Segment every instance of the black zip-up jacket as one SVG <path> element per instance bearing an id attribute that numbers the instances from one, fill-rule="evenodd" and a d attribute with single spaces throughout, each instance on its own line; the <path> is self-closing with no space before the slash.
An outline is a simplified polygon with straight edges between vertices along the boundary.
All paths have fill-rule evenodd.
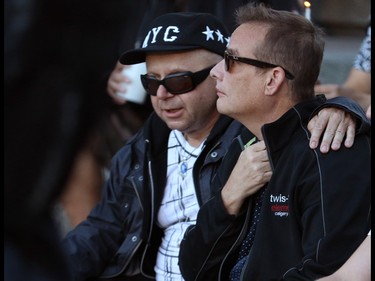
<path id="1" fill-rule="evenodd" d="M 262 133 L 268 153 L 273 174 L 265 189 L 264 199 L 253 245 L 241 275 L 241 280 L 271 281 L 276 280 L 313 280 L 332 273 L 342 265 L 365 238 L 370 228 L 370 217 L 371 147 L 369 133 L 357 135 L 353 147 L 349 149 L 342 147 L 339 151 L 322 154 L 319 149 L 312 150 L 308 148 L 309 133 L 306 127 L 312 112 L 321 103 L 317 100 L 296 105 L 275 122 L 262 126 Z M 229 149 L 214 183 L 217 194 L 200 208 L 196 225 L 189 227 L 181 244 L 179 265 L 184 279 L 188 281 L 197 280 L 207 281 L 212 280 L 228 280 L 229 273 L 233 266 L 241 243 L 248 232 L 255 195 L 249 198 L 240 215 L 234 216 L 227 213 L 223 204 L 220 191 L 230 174 L 242 149 L 242 144 L 252 137 L 247 131 Z"/>
<path id="2" fill-rule="evenodd" d="M 91 277 L 99 277 L 99 280 L 112 279 L 119 280 L 125 276 L 131 276 L 136 275 L 137 277 L 126 277 L 125 280 L 145 280 L 146 276 L 153 278 L 155 274 L 153 268 L 156 262 L 156 256 L 163 232 L 155 224 L 157 214 L 163 196 L 166 180 L 167 158 L 167 146 L 170 130 L 162 120 L 155 114 L 151 114 L 141 130 L 121 149 L 114 156 L 111 164 L 110 177 L 105 184 L 100 202 L 90 213 L 87 219 L 67 234 L 63 242 L 63 247 L 66 251 L 75 276 L 74 280 L 87 280 Z M 200 205 L 209 200 L 213 195 L 212 182 L 223 157 L 235 137 L 243 131 L 244 127 L 229 117 L 221 116 L 215 125 L 207 139 L 205 147 L 194 165 L 193 175 L 198 201 Z M 345 99 L 331 104 L 341 107 L 358 117 L 360 130 L 365 129 L 370 126 L 365 116 L 359 112 L 358 107 Z M 330 105 L 327 101 L 326 106 Z"/>

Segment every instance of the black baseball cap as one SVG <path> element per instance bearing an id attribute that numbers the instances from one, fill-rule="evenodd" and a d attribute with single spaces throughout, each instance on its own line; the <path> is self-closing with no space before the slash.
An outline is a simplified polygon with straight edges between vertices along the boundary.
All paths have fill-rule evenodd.
<path id="1" fill-rule="evenodd" d="M 164 52 L 190 50 L 202 48 L 223 56 L 226 48 L 229 42 L 230 34 L 222 22 L 215 16 L 209 13 L 182 12 L 176 13 L 168 13 L 160 16 L 153 20 L 150 24 L 142 45 L 140 48 L 129 50 L 123 53 L 120 58 L 120 62 L 127 65 L 140 63 L 145 61 L 146 53 L 157 52 Z"/>

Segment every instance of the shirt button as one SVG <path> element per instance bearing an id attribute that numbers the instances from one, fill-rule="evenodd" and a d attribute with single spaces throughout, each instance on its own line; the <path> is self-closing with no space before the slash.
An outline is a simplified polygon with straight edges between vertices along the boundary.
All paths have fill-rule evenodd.
<path id="1" fill-rule="evenodd" d="M 211 155 L 211 157 L 216 158 L 218 154 L 217 152 L 212 152 Z"/>
<path id="2" fill-rule="evenodd" d="M 136 242 L 137 241 L 137 237 L 135 236 L 132 237 L 132 242 Z"/>

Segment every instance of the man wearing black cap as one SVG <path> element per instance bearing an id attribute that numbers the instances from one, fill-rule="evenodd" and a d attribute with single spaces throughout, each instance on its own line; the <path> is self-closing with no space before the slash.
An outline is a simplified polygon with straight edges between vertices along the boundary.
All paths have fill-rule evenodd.
<path id="1" fill-rule="evenodd" d="M 209 73 L 213 66 L 220 62 L 229 41 L 229 35 L 223 24 L 211 14 L 199 13 L 171 13 L 157 18 L 151 23 L 141 48 L 128 51 L 121 56 L 120 61 L 125 64 L 133 64 L 146 61 L 147 73 L 141 75 L 142 84 L 151 98 L 154 110 L 143 127 L 113 158 L 109 179 L 105 185 L 101 201 L 91 212 L 86 220 L 69 233 L 63 242 L 75 273 L 75 280 L 85 280 L 92 278 L 123 280 L 182 280 L 178 264 L 179 246 L 187 227 L 195 223 L 199 207 L 210 199 L 216 191 L 211 189 L 211 183 L 227 149 L 236 136 L 244 130 L 242 125 L 228 117 L 219 114 L 216 108 L 217 95 L 213 79 L 209 78 Z M 267 163 L 267 155 L 264 149 L 253 151 L 249 148 L 248 153 L 257 154 L 252 166 L 246 167 L 247 173 L 257 179 L 248 183 L 255 189 L 267 182 L 270 176 L 269 164 L 263 165 L 262 171 L 256 171 L 257 162 Z"/>

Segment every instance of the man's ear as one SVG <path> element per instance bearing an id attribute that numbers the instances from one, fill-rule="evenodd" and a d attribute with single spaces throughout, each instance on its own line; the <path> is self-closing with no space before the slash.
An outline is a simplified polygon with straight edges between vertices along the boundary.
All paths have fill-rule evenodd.
<path id="1" fill-rule="evenodd" d="M 272 95 L 276 93 L 279 89 L 286 78 L 285 75 L 285 73 L 281 67 L 275 67 L 268 73 L 266 74 L 268 75 L 267 77 L 265 90 L 265 94 L 268 95 Z"/>

